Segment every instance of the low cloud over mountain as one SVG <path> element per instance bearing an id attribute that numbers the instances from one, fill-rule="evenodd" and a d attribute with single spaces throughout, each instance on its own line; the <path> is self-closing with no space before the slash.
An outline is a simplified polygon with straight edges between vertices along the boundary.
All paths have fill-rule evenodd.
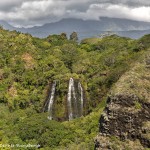
<path id="1" fill-rule="evenodd" d="M 81 0 L 83 1 L 75 0 L 77 1 L 71 0 L 12 0 L 14 1 L 8 0 L 4 0 L 6 1 L 0 1 L 0 20 L 4 20 L 16 26 L 22 26 L 26 27 L 38 25 L 42 25 L 46 23 L 58 21 L 62 19 L 63 18 L 75 18 L 87 20 L 99 20 L 99 17 L 104 16 L 108 17 L 123 18 L 141 21 L 149 21 L 150 19 L 150 1 L 144 0 L 143 1 L 137 0 L 131 0 L 133 1 L 125 0 L 112 0 L 114 1 L 108 0 Z"/>

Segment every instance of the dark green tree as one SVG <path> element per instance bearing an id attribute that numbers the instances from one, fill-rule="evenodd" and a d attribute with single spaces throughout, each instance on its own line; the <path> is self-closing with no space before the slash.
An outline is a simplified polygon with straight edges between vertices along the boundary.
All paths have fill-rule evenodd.
<path id="1" fill-rule="evenodd" d="M 63 32 L 63 33 L 60 34 L 60 38 L 63 40 L 67 40 L 67 34 Z"/>
<path id="2" fill-rule="evenodd" d="M 73 32 L 72 34 L 71 32 L 70 39 L 71 40 L 75 42 L 79 41 L 78 40 L 78 37 L 77 32 Z"/>

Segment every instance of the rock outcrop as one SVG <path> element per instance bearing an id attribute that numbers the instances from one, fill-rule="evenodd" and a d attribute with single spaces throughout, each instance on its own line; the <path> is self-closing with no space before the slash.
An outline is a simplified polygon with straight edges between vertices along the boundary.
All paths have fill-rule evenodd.
<path id="1" fill-rule="evenodd" d="M 100 119 L 100 128 L 99 128 L 102 135 L 107 136 L 116 136 L 120 138 L 122 140 L 130 139 L 131 140 L 136 140 L 138 139 L 143 147 L 150 147 L 150 139 L 149 139 L 145 136 L 148 134 L 150 134 L 150 128 L 147 128 L 150 126 L 145 126 L 150 124 L 150 103 L 145 103 L 141 102 L 139 98 L 134 95 L 115 95 L 117 96 L 108 97 L 107 102 L 108 103 Z"/>

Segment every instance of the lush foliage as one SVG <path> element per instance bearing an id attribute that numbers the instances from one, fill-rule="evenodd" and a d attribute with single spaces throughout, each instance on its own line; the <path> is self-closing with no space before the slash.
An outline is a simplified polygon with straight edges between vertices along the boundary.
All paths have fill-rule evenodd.
<path id="1" fill-rule="evenodd" d="M 112 86 L 120 77 L 123 73 L 127 71 L 140 56 L 143 51 L 149 46 L 147 41 L 149 36 L 143 38 L 139 40 L 134 40 L 113 35 L 102 39 L 90 39 L 82 41 L 81 44 L 76 43 L 77 35 L 72 36 L 71 40 L 68 40 L 65 32 L 60 35 L 51 35 L 44 39 L 34 38 L 28 34 L 24 34 L 14 31 L 9 32 L 1 28 L 0 31 L 0 106 L 1 113 L 0 128 L 0 144 L 13 143 L 28 144 L 40 144 L 42 149 L 64 149 L 67 147 L 72 150 L 76 145 L 78 149 L 93 149 L 93 138 L 98 130 L 98 120 L 105 103 L 103 99 L 107 94 Z M 86 99 L 85 114 L 90 114 L 85 117 L 82 117 L 69 122 L 63 122 L 63 123 L 47 120 L 47 113 L 41 113 L 44 103 L 48 95 L 49 88 L 54 79 L 55 80 L 59 81 L 59 97 L 55 104 L 55 113 L 57 118 L 63 118 L 65 113 L 64 102 L 66 97 L 68 81 L 70 77 L 80 80 L 84 88 Z"/>

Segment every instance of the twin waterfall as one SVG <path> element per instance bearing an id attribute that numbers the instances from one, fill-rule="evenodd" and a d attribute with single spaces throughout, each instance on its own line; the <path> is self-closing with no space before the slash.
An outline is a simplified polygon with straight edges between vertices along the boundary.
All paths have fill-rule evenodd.
<path id="1" fill-rule="evenodd" d="M 73 81 L 75 80 L 72 78 L 70 78 L 68 88 L 67 100 L 66 107 L 64 107 L 68 110 L 65 112 L 67 112 L 66 116 L 68 119 L 66 120 L 71 120 L 75 118 L 81 117 L 83 115 L 84 99 L 83 89 L 81 83 L 77 81 Z M 50 94 L 48 100 L 48 119 L 51 120 L 53 119 L 53 106 L 55 99 L 57 87 L 57 84 L 55 80 L 52 85 Z"/>
<path id="2" fill-rule="evenodd" d="M 79 117 L 83 115 L 83 89 L 80 82 L 78 82 L 78 86 L 79 87 L 75 88 L 75 84 L 73 78 L 70 78 L 69 83 L 68 95 L 67 99 L 68 109 L 68 114 L 69 120 L 73 120 L 71 119 Z"/>

